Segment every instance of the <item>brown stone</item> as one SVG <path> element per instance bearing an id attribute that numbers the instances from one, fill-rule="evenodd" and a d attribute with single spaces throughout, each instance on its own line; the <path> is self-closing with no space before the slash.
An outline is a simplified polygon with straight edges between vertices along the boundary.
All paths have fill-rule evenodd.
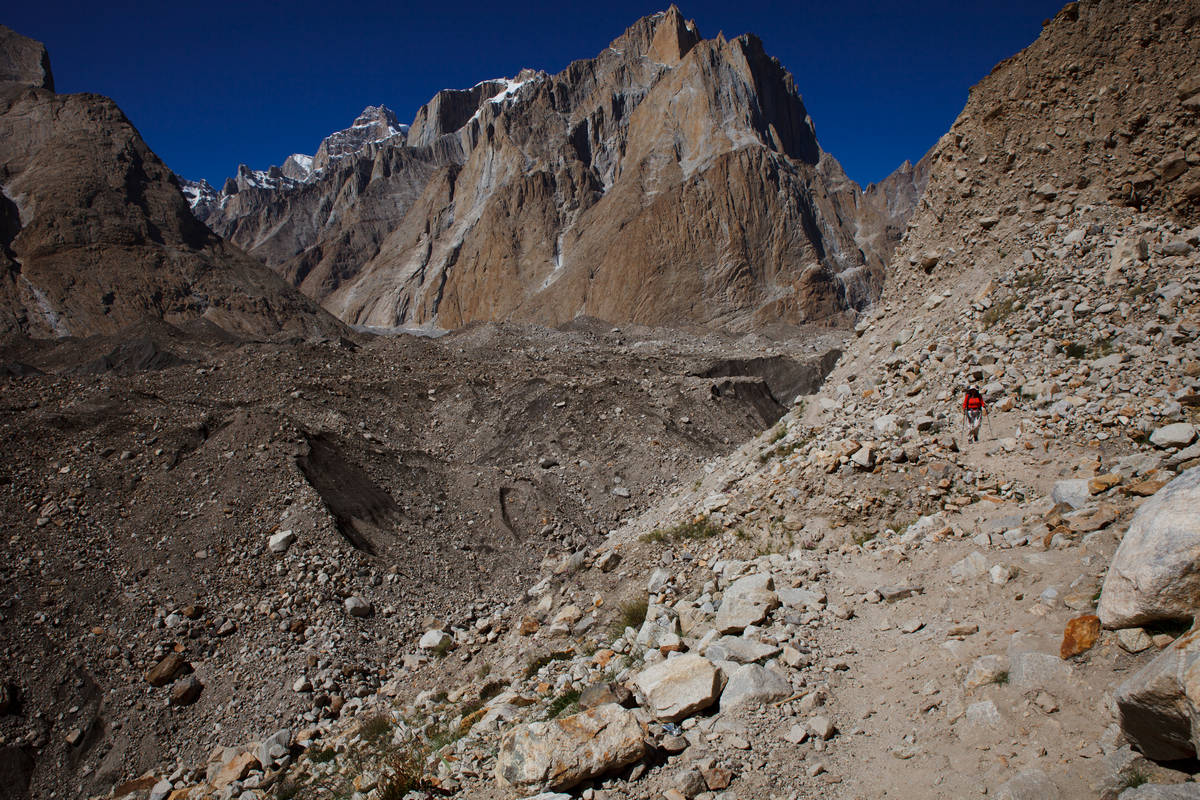
<path id="1" fill-rule="evenodd" d="M 219 790 L 233 782 L 244 779 L 251 770 L 260 766 L 258 759 L 251 752 L 241 752 L 235 756 L 223 766 L 212 781 L 212 786 L 215 790 Z"/>
<path id="2" fill-rule="evenodd" d="M 710 792 L 711 791 L 718 791 L 728 788 L 733 778 L 733 774 L 730 770 L 720 766 L 701 766 L 700 771 Z"/>
<path id="3" fill-rule="evenodd" d="M 1127 495 L 1141 497 L 1148 497 L 1153 495 L 1159 491 L 1168 482 L 1165 480 L 1148 479 L 1129 484 L 1121 488 L 1121 492 Z"/>
<path id="4" fill-rule="evenodd" d="M 519 634 L 523 636 L 528 636 L 537 632 L 540 628 L 540 623 L 534 618 L 526 615 L 522 620 L 518 630 Z"/>
<path id="5" fill-rule="evenodd" d="M 112 790 L 111 797 L 115 800 L 125 797 L 136 792 L 149 791 L 159 780 L 158 776 L 151 774 L 146 774 L 135 779 L 119 784 Z"/>
<path id="6" fill-rule="evenodd" d="M 1102 493 L 1121 483 L 1121 475 L 1114 473 L 1096 476 L 1088 481 L 1088 485 L 1090 494 L 1095 495 Z"/>
<path id="7" fill-rule="evenodd" d="M 152 686 L 159 687 L 168 685 L 181 675 L 193 671 L 191 666 L 179 653 L 170 653 L 146 673 L 146 679 Z"/>
<path id="8" fill-rule="evenodd" d="M 172 690 L 169 703 L 173 706 L 186 706 L 195 703 L 199 698 L 203 689 L 203 685 L 195 676 L 189 675 L 176 683 Z"/>
<path id="9" fill-rule="evenodd" d="M 1101 626 L 1099 617 L 1089 614 L 1074 618 L 1067 623 L 1060 648 L 1060 655 L 1062 659 L 1067 659 L 1091 649 L 1099 637 Z"/>

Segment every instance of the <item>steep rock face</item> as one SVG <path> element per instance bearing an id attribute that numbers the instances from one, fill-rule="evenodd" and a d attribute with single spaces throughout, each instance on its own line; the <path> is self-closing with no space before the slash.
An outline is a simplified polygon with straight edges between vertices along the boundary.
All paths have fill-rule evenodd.
<path id="1" fill-rule="evenodd" d="M 0 83 L 11 82 L 29 85 L 54 92 L 54 84 L 47 51 L 41 43 L 23 36 L 4 25 L 0 25 Z"/>
<path id="2" fill-rule="evenodd" d="M 91 94 L 57 95 L 48 88 L 52 83 L 43 46 L 6 29 L 2 38 L 4 64 L 27 66 L 4 73 L 11 79 L 0 83 L 0 175 L 4 175 L 0 204 L 0 331 L 39 336 L 86 335 L 112 331 L 148 318 L 179 322 L 203 318 L 232 332 L 258 336 L 285 330 L 300 334 L 342 330 L 338 323 L 283 281 L 236 248 L 220 240 L 192 215 L 175 179 L 111 100 Z"/>
<path id="3" fill-rule="evenodd" d="M 936 257 L 938 270 L 1020 259 L 1002 245 L 1020 224 L 1036 220 L 1048 226 L 1086 206 L 1115 205 L 1162 213 L 1190 225 L 1200 219 L 1200 154 L 1197 149 L 1197 124 L 1200 117 L 1200 50 L 1194 46 L 1200 26 L 1200 3 L 1151 0 L 1130 4 L 1106 0 L 1084 0 L 1064 6 L 1032 45 L 999 65 L 972 89 L 965 108 L 950 130 L 928 154 L 928 187 L 911 222 L 901 253 L 913 265 Z"/>
<path id="4" fill-rule="evenodd" d="M 822 152 L 793 80 L 753 36 L 707 40 L 674 9 L 638 21 L 596 58 L 575 62 L 555 76 L 525 70 L 513 80 L 486 81 L 468 90 L 443 90 L 418 112 L 405 138 L 376 141 L 314 173 L 300 186 L 224 191 L 205 218 L 214 229 L 255 254 L 348 323 L 386 328 L 415 325 L 459 326 L 475 320 L 514 319 L 556 324 L 583 314 L 650 324 L 693 322 L 744 327 L 777 320 L 798 322 L 837 318 L 848 308 L 861 307 L 877 294 L 899 223 L 891 224 L 830 156 Z"/>

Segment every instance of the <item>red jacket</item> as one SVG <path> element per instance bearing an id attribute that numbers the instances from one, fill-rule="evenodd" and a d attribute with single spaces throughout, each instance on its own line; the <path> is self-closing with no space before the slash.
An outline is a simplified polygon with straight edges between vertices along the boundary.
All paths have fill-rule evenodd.
<path id="1" fill-rule="evenodd" d="M 963 410 L 979 410 L 985 408 L 985 402 L 981 396 L 977 396 L 965 395 L 962 405 Z"/>

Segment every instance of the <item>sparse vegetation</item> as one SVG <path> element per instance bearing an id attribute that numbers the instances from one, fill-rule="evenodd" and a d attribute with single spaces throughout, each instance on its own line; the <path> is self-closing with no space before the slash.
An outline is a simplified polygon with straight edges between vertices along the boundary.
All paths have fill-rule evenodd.
<path id="1" fill-rule="evenodd" d="M 985 329 L 990 328 L 1007 318 L 1016 309 L 1016 300 L 1014 296 L 1009 295 L 994 303 L 991 307 L 984 312 L 981 318 L 981 323 Z"/>
<path id="2" fill-rule="evenodd" d="M 368 716 L 358 723 L 358 734 L 361 739 L 369 743 L 375 743 L 387 736 L 390 736 L 393 726 L 391 719 L 385 714 L 381 713 Z"/>
<path id="3" fill-rule="evenodd" d="M 702 515 L 690 521 L 681 523 L 668 529 L 654 529 L 641 537 L 641 541 L 649 543 L 662 543 L 681 540 L 702 540 L 710 538 L 720 533 L 722 529 L 711 521 L 707 515 Z"/>
<path id="4" fill-rule="evenodd" d="M 332 748 L 321 748 L 310 751 L 309 756 L 310 760 L 315 763 L 327 763 L 336 757 L 336 751 Z"/>
<path id="5" fill-rule="evenodd" d="M 1123 776 L 1120 788 L 1121 790 L 1133 788 L 1146 784 L 1149 780 L 1149 775 L 1138 769 L 1132 769 Z"/>
<path id="6" fill-rule="evenodd" d="M 423 766 L 426 754 L 424 748 L 419 746 L 414 742 L 411 746 L 397 750 L 387 759 L 384 777 L 379 781 L 378 794 L 379 800 L 400 800 L 411 792 L 420 790 L 426 787 L 423 771 Z"/>
<path id="7" fill-rule="evenodd" d="M 1010 676 L 1008 671 L 998 672 L 992 682 L 998 685 L 1003 686 L 1009 683 Z"/>
<path id="8" fill-rule="evenodd" d="M 611 627 L 611 632 L 615 638 L 623 634 L 626 628 L 639 629 L 645 621 L 648 605 L 648 599 L 642 598 L 623 602 L 618 608 L 618 614 Z"/>
<path id="9" fill-rule="evenodd" d="M 580 695 L 579 690 L 567 690 L 554 698 L 549 704 L 546 711 L 546 715 L 547 719 L 554 719 L 564 714 L 578 709 L 578 702 Z"/>
<path id="10" fill-rule="evenodd" d="M 1081 359 L 1088 355 L 1088 347 L 1080 343 L 1076 343 L 1072 342 L 1065 345 L 1064 352 L 1068 357 L 1075 359 Z"/>
<path id="11" fill-rule="evenodd" d="M 525 674 L 526 679 L 534 675 L 545 666 L 555 661 L 564 660 L 568 660 L 573 657 L 573 653 L 569 651 L 557 651 L 549 653 L 545 653 L 531 658 L 526 667 Z M 643 620 L 645 615 L 644 608 L 642 614 Z"/>

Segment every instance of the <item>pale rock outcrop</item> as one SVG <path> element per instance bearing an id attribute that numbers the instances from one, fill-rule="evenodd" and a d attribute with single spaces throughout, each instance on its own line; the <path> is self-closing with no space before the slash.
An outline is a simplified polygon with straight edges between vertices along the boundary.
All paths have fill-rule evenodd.
<path id="1" fill-rule="evenodd" d="M 497 757 L 496 775 L 499 785 L 515 791 L 560 790 L 571 788 L 581 782 L 627 765 L 641 758 L 646 751 L 646 732 L 634 713 L 616 704 L 605 704 L 583 712 L 555 720 L 519 725 L 503 736 Z"/>
<path id="2" fill-rule="evenodd" d="M 1200 468 L 1192 468 L 1174 479 L 1139 507 L 1109 567 L 1099 602 L 1098 615 L 1106 628 L 1134 627 L 1155 621 L 1191 619 L 1200 605 L 1200 575 L 1194 567 L 1200 558 L 1200 516 L 1195 512 L 1200 503 Z"/>

